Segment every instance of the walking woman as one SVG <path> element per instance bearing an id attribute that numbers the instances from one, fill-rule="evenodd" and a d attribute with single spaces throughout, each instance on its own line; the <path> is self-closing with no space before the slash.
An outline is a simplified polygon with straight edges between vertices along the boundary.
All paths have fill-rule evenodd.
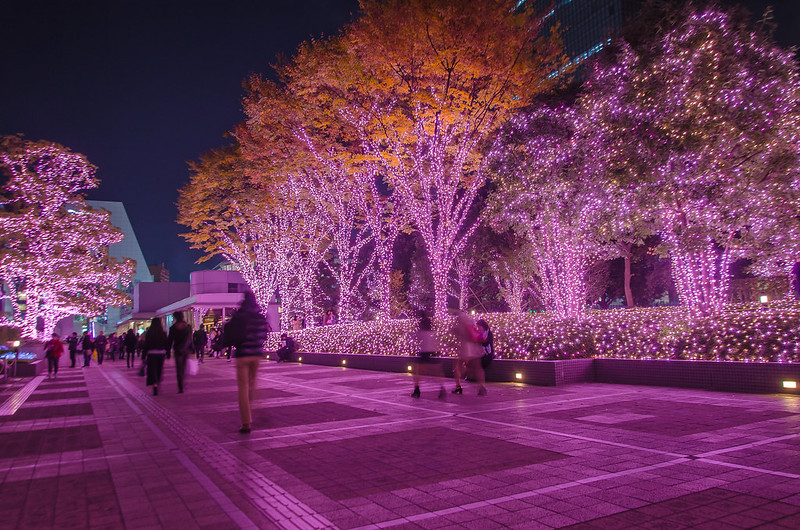
<path id="1" fill-rule="evenodd" d="M 235 346 L 234 355 L 236 362 L 236 370 L 239 406 L 242 425 L 239 432 L 243 434 L 250 433 L 252 420 L 251 403 L 254 399 L 256 387 L 256 378 L 259 365 L 265 356 L 264 345 L 267 337 L 268 327 L 267 322 L 260 309 L 252 292 L 246 291 L 241 305 L 225 326 L 223 334 L 226 346 Z"/>
<path id="2" fill-rule="evenodd" d="M 423 315 L 420 320 L 419 325 L 419 329 L 416 334 L 415 341 L 418 346 L 418 355 L 414 361 L 413 381 L 414 379 L 414 390 L 411 396 L 415 398 L 420 398 L 420 379 L 422 375 L 438 375 L 444 377 L 443 370 L 439 360 L 432 357 L 438 354 L 440 347 L 438 339 L 432 328 L 432 322 L 428 317 Z M 444 386 L 440 384 L 439 399 L 446 399 L 446 392 Z"/>
<path id="3" fill-rule="evenodd" d="M 456 387 L 451 393 L 462 394 L 461 379 L 465 370 L 472 375 L 479 385 L 478 396 L 486 395 L 485 374 L 481 364 L 481 358 L 483 354 L 483 350 L 475 323 L 472 318 L 461 310 L 456 317 L 456 324 L 453 331 L 459 342 L 458 357 L 454 364 L 454 375 Z"/>
<path id="4" fill-rule="evenodd" d="M 161 382 L 162 374 L 166 353 L 168 337 L 159 318 L 152 318 L 150 326 L 144 335 L 143 354 L 146 358 L 147 369 L 146 374 L 146 384 L 153 387 L 153 396 L 158 395 L 158 386 Z"/>
<path id="5" fill-rule="evenodd" d="M 58 334 L 54 333 L 53 332 L 51 340 L 45 343 L 44 348 L 48 365 L 48 378 L 54 378 L 57 376 L 59 360 L 64 350 L 63 345 L 59 338 Z"/>

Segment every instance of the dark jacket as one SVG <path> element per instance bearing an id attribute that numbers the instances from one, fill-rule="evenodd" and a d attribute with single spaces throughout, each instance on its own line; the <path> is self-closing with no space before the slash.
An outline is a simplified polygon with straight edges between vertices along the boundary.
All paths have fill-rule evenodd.
<path id="1" fill-rule="evenodd" d="M 166 333 L 161 329 L 156 329 L 151 326 L 144 334 L 144 338 L 143 353 L 147 353 L 151 351 L 166 351 L 168 338 Z"/>
<path id="2" fill-rule="evenodd" d="M 126 348 L 131 351 L 135 349 L 138 337 L 133 330 L 129 330 L 125 335 L 123 340 Z"/>
<path id="3" fill-rule="evenodd" d="M 201 328 L 193 332 L 193 343 L 196 349 L 204 348 L 208 342 L 208 336 L 206 332 Z"/>
<path id="4" fill-rule="evenodd" d="M 287 336 L 283 341 L 282 339 L 282 344 L 280 348 L 281 351 L 289 353 L 296 353 L 296 342 L 291 336 Z"/>
<path id="5" fill-rule="evenodd" d="M 167 353 L 168 355 L 173 348 L 176 355 L 188 355 L 192 349 L 191 337 L 192 339 L 192 328 L 185 322 L 177 322 L 170 327 L 167 344 Z"/>
<path id="6" fill-rule="evenodd" d="M 73 353 L 77 351 L 79 342 L 80 342 L 80 338 L 76 336 L 69 336 L 66 340 L 70 352 Z"/>
<path id="7" fill-rule="evenodd" d="M 252 293 L 246 292 L 241 306 L 233 315 L 223 331 L 223 336 L 227 345 L 235 346 L 234 357 L 257 356 L 265 356 L 264 347 L 269 329 L 267 322 L 260 309 Z"/>
<path id="8" fill-rule="evenodd" d="M 90 350 L 92 349 L 94 345 L 94 341 L 92 337 L 88 334 L 86 334 L 82 336 L 81 341 L 81 348 L 84 350 Z"/>

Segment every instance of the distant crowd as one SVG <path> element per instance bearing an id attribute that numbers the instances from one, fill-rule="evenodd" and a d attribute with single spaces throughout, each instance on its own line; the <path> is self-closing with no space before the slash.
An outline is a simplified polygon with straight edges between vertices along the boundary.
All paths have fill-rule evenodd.
<path id="1" fill-rule="evenodd" d="M 252 419 L 251 404 L 254 398 L 257 370 L 261 360 L 267 356 L 264 347 L 270 328 L 252 293 L 247 292 L 240 306 L 227 323 L 216 325 L 209 334 L 203 327 L 193 331 L 181 311 L 172 314 L 173 325 L 166 332 L 160 318 L 153 318 L 148 328 L 141 334 L 131 329 L 124 333 L 106 336 L 102 330 L 95 337 L 86 330 L 81 337 L 74 331 L 65 341 L 72 369 L 77 366 L 80 354 L 83 358 L 83 367 L 89 367 L 93 361 L 100 365 L 106 360 L 125 360 L 128 368 L 135 368 L 137 358 L 141 359 L 139 375 L 146 377 L 146 385 L 151 388 L 154 396 L 158 396 L 165 361 L 174 356 L 175 360 L 178 393 L 184 393 L 185 373 L 196 374 L 210 346 L 209 357 L 235 359 L 241 424 L 240 432 L 244 434 L 251 432 Z M 467 313 L 459 311 L 452 332 L 459 341 L 458 355 L 453 364 L 455 384 L 452 394 L 463 394 L 462 381 L 469 380 L 477 383 L 479 397 L 486 394 L 485 371 L 494 357 L 493 334 L 484 320 L 475 321 Z M 441 343 L 428 317 L 420 314 L 418 331 L 410 338 L 416 345 L 413 398 L 420 398 L 420 381 L 423 376 L 445 376 L 438 355 L 441 350 Z M 65 348 L 58 335 L 54 333 L 44 347 L 48 365 L 48 378 L 57 378 L 59 360 Z M 297 346 L 292 337 L 283 332 L 276 356 L 278 362 L 293 361 Z M 336 314 L 330 309 L 322 318 L 322 325 L 336 324 Z M 301 317 L 295 316 L 292 323 L 293 330 L 303 329 L 305 323 Z M 446 399 L 446 391 L 439 378 L 439 399 Z"/>

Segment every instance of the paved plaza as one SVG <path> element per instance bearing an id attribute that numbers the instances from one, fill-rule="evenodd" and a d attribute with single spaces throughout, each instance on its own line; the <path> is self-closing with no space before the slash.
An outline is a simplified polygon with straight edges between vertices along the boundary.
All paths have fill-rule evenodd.
<path id="1" fill-rule="evenodd" d="M 234 363 L 212 358 L 187 382 L 185 394 L 177 394 L 173 362 L 168 361 L 160 396 L 153 397 L 142 377 L 119 361 L 72 369 L 63 367 L 55 381 L 42 376 L 0 385 L 0 528 L 209 528 L 564 528 L 800 528 L 800 396 L 747 395 L 664 388 L 587 384 L 555 388 L 492 383 L 486 397 L 477 397 L 477 387 L 466 383 L 463 397 L 447 393 L 446 400 L 438 400 L 439 381 L 423 382 L 421 399 L 413 399 L 410 375 L 270 362 L 262 365 L 252 434 L 240 435 Z"/>

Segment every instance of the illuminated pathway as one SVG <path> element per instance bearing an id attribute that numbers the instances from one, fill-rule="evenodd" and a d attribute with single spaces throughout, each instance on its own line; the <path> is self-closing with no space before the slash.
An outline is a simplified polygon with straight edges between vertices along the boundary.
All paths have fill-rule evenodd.
<path id="1" fill-rule="evenodd" d="M 253 433 L 240 436 L 233 364 L 216 358 L 203 364 L 200 375 L 188 379 L 186 394 L 177 395 L 171 361 L 159 396 L 154 398 L 134 370 L 127 370 L 119 361 L 89 368 L 63 369 L 59 379 L 18 380 L 0 388 L 0 471 L 4 528 L 332 528 L 387 527 L 426 528 L 561 527 L 575 525 L 596 528 L 800 527 L 800 398 L 592 384 L 555 388 L 492 384 L 485 399 L 468 383 L 464 395 L 437 400 L 438 384 L 423 382 L 421 400 L 412 399 L 410 376 L 330 367 L 266 364 L 262 367 Z"/>

